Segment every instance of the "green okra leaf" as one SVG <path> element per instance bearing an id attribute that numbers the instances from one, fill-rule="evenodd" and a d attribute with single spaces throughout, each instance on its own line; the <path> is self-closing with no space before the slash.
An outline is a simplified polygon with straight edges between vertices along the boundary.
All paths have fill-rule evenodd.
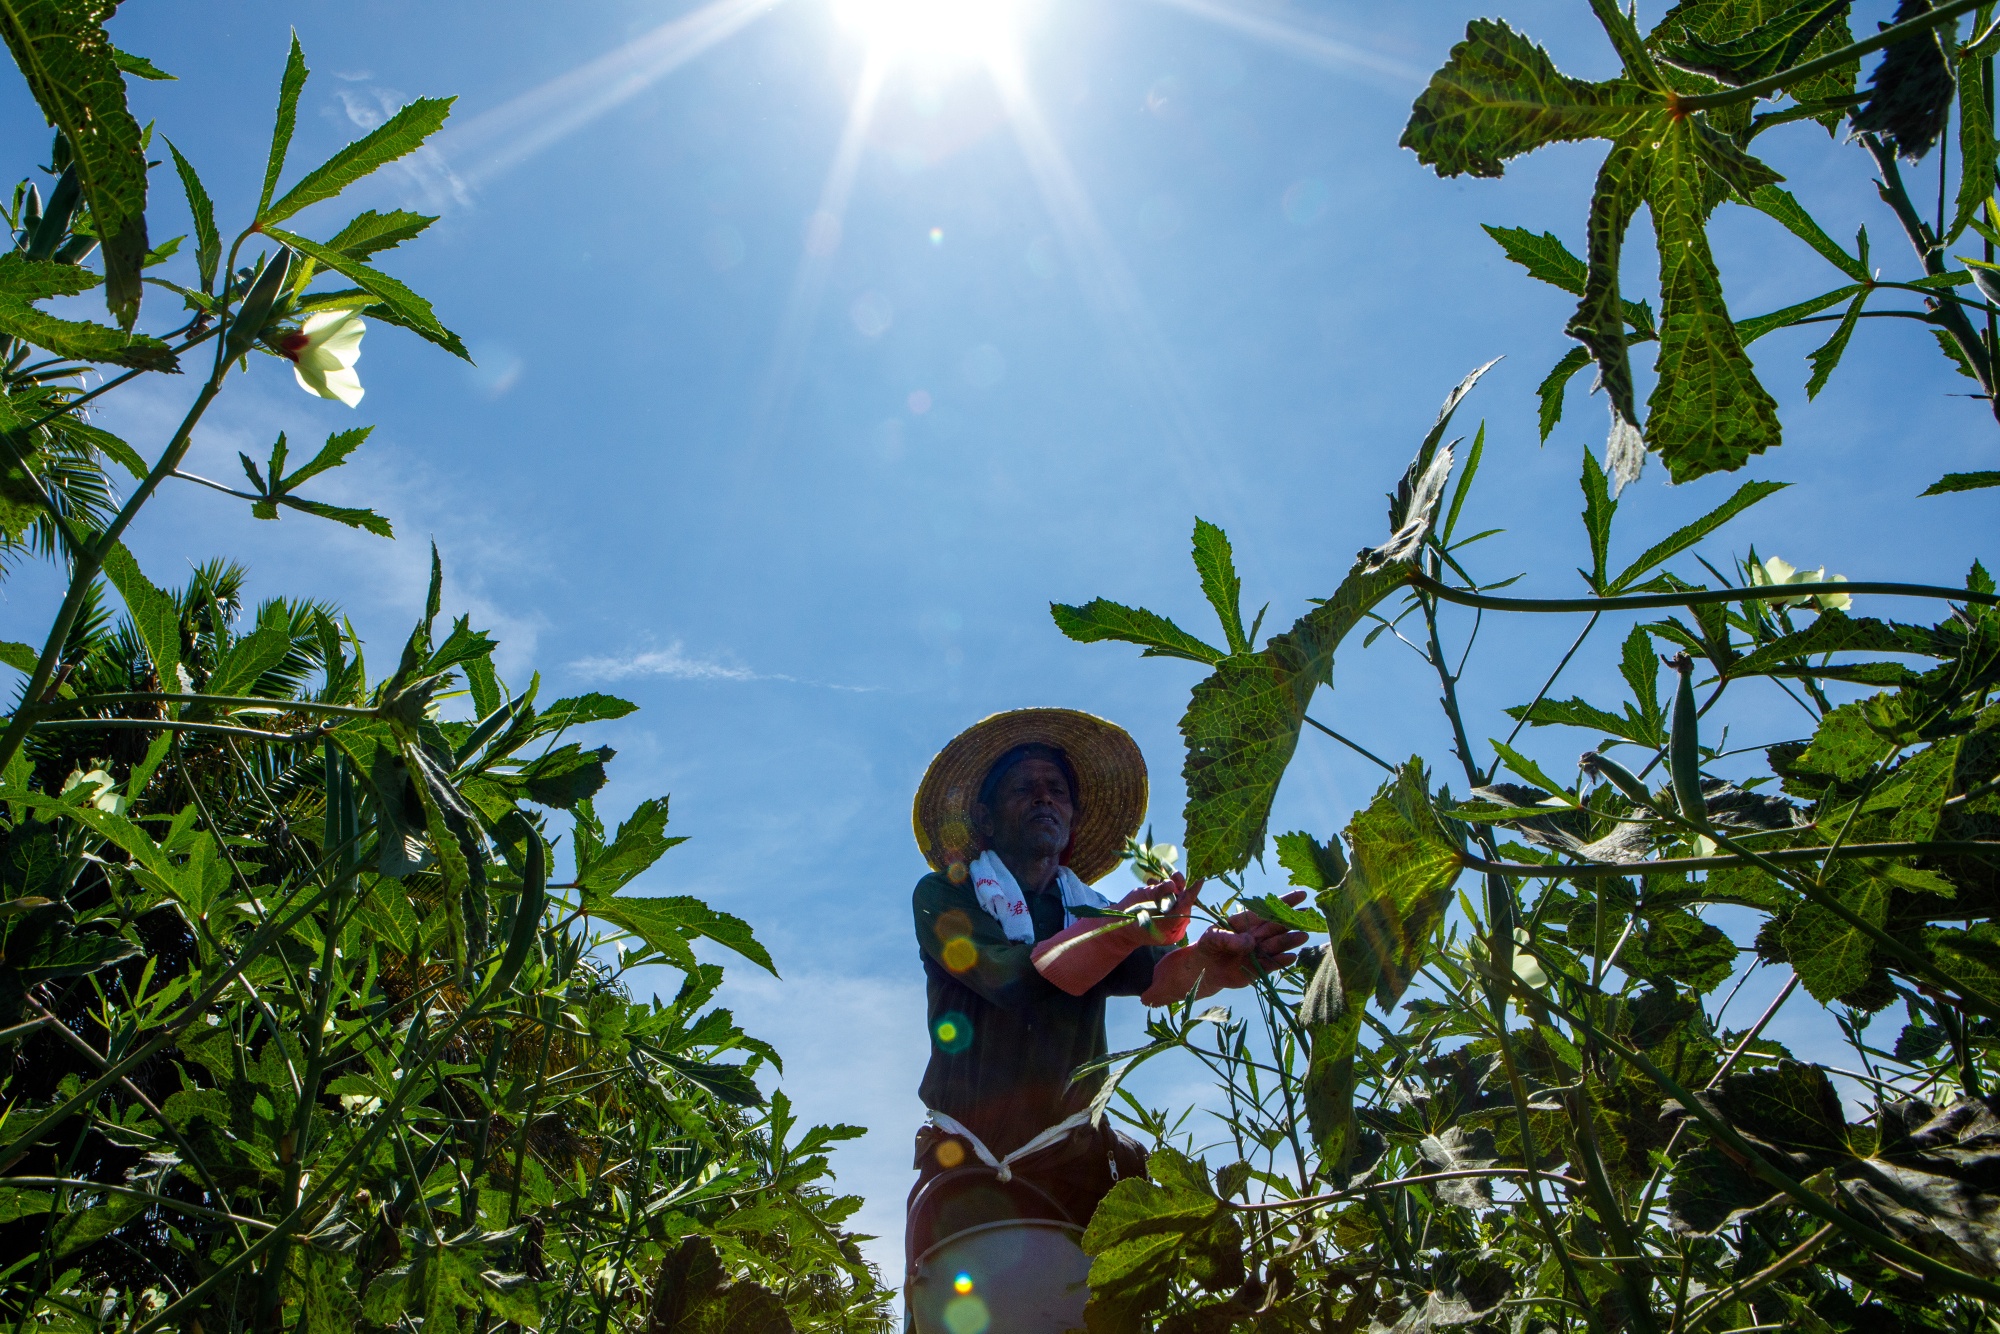
<path id="1" fill-rule="evenodd" d="M 1618 138 L 1661 105 L 1640 86 L 1620 79 L 1597 83 L 1562 75 L 1544 49 L 1499 20 L 1476 19 L 1415 104 L 1400 143 L 1442 176 L 1468 175 L 1496 177 L 1503 173 L 1505 160 L 1555 142 L 1594 138 Z"/>
<path id="2" fill-rule="evenodd" d="M 335 197 L 351 185 L 387 164 L 416 150 L 444 124 L 455 98 L 420 98 L 410 102 L 362 138 L 347 145 L 300 180 L 277 202 L 266 202 L 259 212 L 260 226 L 282 221 L 311 205 Z"/>
<path id="3" fill-rule="evenodd" d="M 1099 597 L 1079 607 L 1052 602 L 1050 611 L 1058 627 L 1068 638 L 1085 643 L 1108 641 L 1133 643 L 1143 646 L 1142 656 L 1176 657 L 1213 666 L 1228 655 L 1184 631 L 1168 618 L 1141 608 L 1130 608 Z"/>
<path id="4" fill-rule="evenodd" d="M 1758 382 L 1725 305 L 1719 276 L 1706 236 L 1705 170 L 1705 149 L 1713 145 L 1686 117 L 1667 124 L 1654 153 L 1648 195 L 1654 218 L 1661 267 L 1662 315 L 1658 381 L 1649 399 L 1646 444 L 1664 460 L 1676 482 L 1738 468 L 1751 457 L 1782 442 L 1776 404 Z"/>

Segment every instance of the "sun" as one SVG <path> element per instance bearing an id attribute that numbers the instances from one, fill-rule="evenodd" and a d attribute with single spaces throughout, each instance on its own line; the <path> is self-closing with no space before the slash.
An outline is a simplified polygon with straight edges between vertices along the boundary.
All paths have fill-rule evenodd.
<path id="1" fill-rule="evenodd" d="M 935 71 L 970 62 L 991 62 L 1012 46 L 1034 0 L 833 0 L 834 11 L 843 25 L 861 36 L 868 44 L 872 59 Z"/>

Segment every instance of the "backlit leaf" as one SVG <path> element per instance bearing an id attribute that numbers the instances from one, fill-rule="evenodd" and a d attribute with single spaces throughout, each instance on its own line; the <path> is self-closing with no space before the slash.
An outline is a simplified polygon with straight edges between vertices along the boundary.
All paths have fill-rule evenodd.
<path id="1" fill-rule="evenodd" d="M 2000 471 L 1979 471 L 1973 472 L 1949 473 L 1923 491 L 1920 496 L 1928 496 L 1991 488 L 2000 485 Z"/>
<path id="2" fill-rule="evenodd" d="M 116 0 L 0 0 L 0 29 L 43 114 L 67 139 L 104 259 L 107 307 L 122 329 L 131 329 L 141 301 L 140 274 L 148 248 L 146 233 L 147 170 L 142 131 L 128 109 L 118 54 L 103 27 L 117 9 Z M 60 355 L 72 355 L 64 349 L 48 347 Z"/>
<path id="3" fill-rule="evenodd" d="M 1565 331 L 1584 345 L 1598 365 L 1600 384 L 1608 396 L 1616 420 L 1637 426 L 1637 414 L 1624 320 L 1624 302 L 1619 290 L 1623 243 L 1637 209 L 1647 194 L 1652 155 L 1644 145 L 1657 130 L 1650 127 L 1614 144 L 1598 171 L 1589 210 L 1586 284 L 1576 312 Z"/>
<path id="4" fill-rule="evenodd" d="M 1506 159 L 1554 142 L 1622 135 L 1656 104 L 1641 88 L 1621 80 L 1598 83 L 1567 77 L 1557 70 L 1545 50 L 1501 21 L 1476 19 L 1415 104 L 1400 143 L 1441 175 L 1500 176 Z"/>
<path id="5" fill-rule="evenodd" d="M 114 543 L 103 557 L 103 572 L 123 597 L 135 628 L 151 659 L 162 690 L 172 692 L 181 689 L 177 674 L 182 658 L 180 614 L 171 597 L 148 580 L 129 551 L 122 543 Z"/>
<path id="6" fill-rule="evenodd" d="M 266 233 L 273 239 L 311 258 L 324 267 L 342 274 L 375 299 L 386 312 L 385 316 L 467 361 L 471 359 L 459 337 L 439 322 L 429 302 L 395 279 L 342 252 L 277 228 L 269 228 Z"/>
<path id="7" fill-rule="evenodd" d="M 1649 194 L 1659 247 L 1663 306 L 1658 381 L 1650 397 L 1646 436 L 1648 447 L 1660 455 L 1677 482 L 1739 467 L 1753 455 L 1781 443 L 1776 404 L 1758 382 L 1724 304 L 1719 275 L 1708 246 L 1701 158 L 1695 127 L 1684 118 L 1668 124 L 1654 157 Z"/>
<path id="8" fill-rule="evenodd" d="M 355 217 L 327 242 L 328 247 L 362 260 L 379 251 L 391 248 L 418 235 L 436 221 L 436 217 L 398 209 L 385 214 L 368 209 Z"/>
<path id="9" fill-rule="evenodd" d="M 1241 581 L 1235 569 L 1229 540 L 1221 528 L 1197 517 L 1193 537 L 1193 558 L 1204 593 L 1222 625 L 1231 654 L 1246 652 L 1250 647 L 1243 628 L 1240 600 Z"/>
<path id="10" fill-rule="evenodd" d="M 1317 687 L 1328 679 L 1337 645 L 1369 610 L 1404 584 L 1404 572 L 1396 565 L 1370 572 L 1357 565 L 1330 600 L 1297 622 L 1290 632 L 1272 637 L 1260 652 L 1227 658 L 1195 689 L 1180 728 L 1188 749 L 1183 771 L 1188 793 L 1185 815 L 1189 875 L 1204 876 L 1238 870 L 1261 851 L 1271 804 L 1297 744 L 1307 707 Z"/>
<path id="11" fill-rule="evenodd" d="M 30 259 L 16 252 L 0 254 L 0 333 L 10 334 L 63 358 L 172 373 L 179 368 L 173 351 L 159 339 L 88 322 L 58 318 L 30 304 L 32 300 L 87 291 L 100 281 L 94 273 L 76 266 Z"/>
<path id="12" fill-rule="evenodd" d="M 1050 611 L 1058 627 L 1068 638 L 1085 643 L 1109 640 L 1139 644 L 1145 649 L 1141 656 L 1175 657 L 1210 665 L 1220 662 L 1227 655 L 1183 631 L 1169 619 L 1147 610 L 1127 607 L 1099 598 L 1081 606 L 1052 603 Z"/>
<path id="13" fill-rule="evenodd" d="M 1771 183 L 1756 190 L 1747 200 L 1751 205 L 1774 219 L 1812 247 L 1848 277 L 1859 283 L 1870 282 L 1871 276 L 1858 259 L 1849 254 L 1822 229 L 1791 193 Z"/>
<path id="14" fill-rule="evenodd" d="M 419 98 L 405 105 L 362 138 L 345 146 L 299 181 L 280 199 L 259 209 L 260 225 L 283 221 L 310 205 L 332 198 L 382 166 L 418 149 L 443 123 L 455 98 Z M 369 252 L 334 246 L 359 259 Z"/>

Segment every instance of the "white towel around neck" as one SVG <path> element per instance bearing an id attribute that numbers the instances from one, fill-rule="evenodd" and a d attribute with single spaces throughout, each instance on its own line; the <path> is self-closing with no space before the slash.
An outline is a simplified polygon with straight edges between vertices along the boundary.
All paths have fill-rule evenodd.
<path id="1" fill-rule="evenodd" d="M 1033 944 L 1036 939 L 1033 920 L 1022 890 L 1009 870 L 995 852 L 987 850 L 969 864 L 974 894 L 982 907 L 999 922 L 1008 938 L 1020 943 Z M 1075 922 L 1074 908 L 1081 906 L 1107 910 L 1114 905 L 1087 885 L 1065 865 L 1058 868 L 1057 881 L 1065 911 L 1065 928 Z"/>

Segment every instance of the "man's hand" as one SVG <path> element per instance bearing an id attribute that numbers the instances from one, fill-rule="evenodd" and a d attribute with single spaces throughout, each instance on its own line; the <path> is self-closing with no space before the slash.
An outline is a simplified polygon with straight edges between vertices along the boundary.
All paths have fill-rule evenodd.
<path id="1" fill-rule="evenodd" d="M 1154 981 L 1140 999 L 1149 1006 L 1170 1005 L 1186 997 L 1199 983 L 1198 1000 L 1223 989 L 1247 986 L 1261 973 L 1273 972 L 1295 961 L 1294 951 L 1308 939 L 1307 934 L 1264 919 L 1249 909 L 1231 916 L 1227 928 L 1209 928 L 1195 944 L 1167 955 L 1156 967 Z M 1283 897 L 1288 906 L 1304 900 L 1303 890 Z"/>
<path id="2" fill-rule="evenodd" d="M 1136 890 L 1115 906 L 1117 911 L 1135 914 L 1132 921 L 1086 917 L 1034 946 L 1030 956 L 1034 966 L 1049 982 L 1071 995 L 1084 995 L 1136 950 L 1148 946 L 1177 944 L 1184 938 L 1201 881 L 1188 885 L 1178 873 L 1170 879 Z M 1142 922 L 1136 915 L 1140 912 L 1147 914 Z"/>
<path id="3" fill-rule="evenodd" d="M 1178 871 L 1166 880 L 1144 886 L 1129 894 L 1114 907 L 1119 912 L 1130 912 L 1142 908 L 1151 910 L 1149 920 L 1143 924 L 1135 920 L 1130 925 L 1138 938 L 1134 944 L 1151 945 L 1176 944 L 1184 940 L 1194 905 L 1204 882 L 1198 879 L 1190 884 Z M 1154 906 L 1166 900 L 1172 900 L 1166 908 L 1158 909 Z"/>

